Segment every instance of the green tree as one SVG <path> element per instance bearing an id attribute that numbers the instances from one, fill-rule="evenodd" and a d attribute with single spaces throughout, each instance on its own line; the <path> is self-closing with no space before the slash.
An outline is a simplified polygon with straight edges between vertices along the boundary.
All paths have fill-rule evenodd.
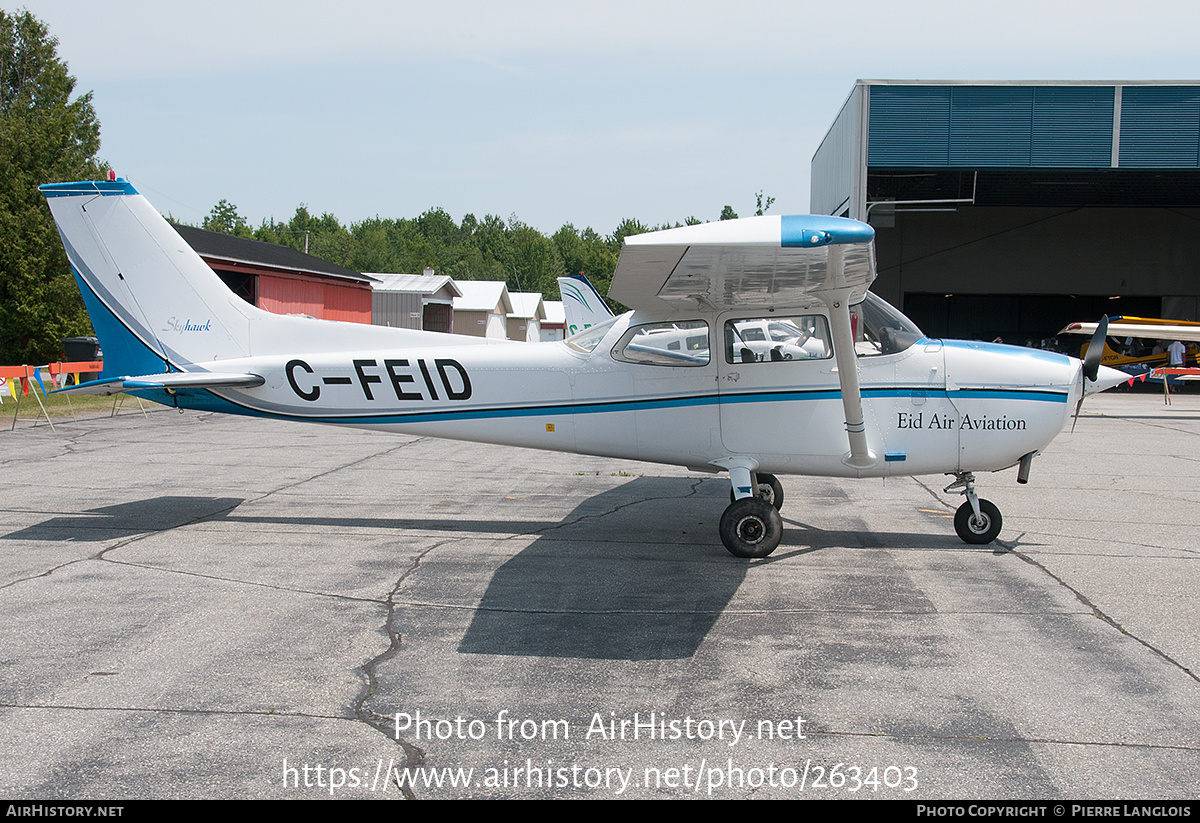
<path id="1" fill-rule="evenodd" d="M 634 218 L 625 218 L 619 223 L 617 228 L 611 236 L 609 240 L 609 245 L 614 254 L 619 254 L 624 238 L 631 235 L 645 233 L 651 231 L 650 227 L 643 224 L 638 220 Z"/>
<path id="2" fill-rule="evenodd" d="M 557 248 L 562 264 L 563 270 L 558 276 L 579 274 L 583 273 L 602 294 L 606 294 L 616 265 L 617 257 L 603 237 L 590 227 L 578 232 L 571 223 L 562 226 L 551 238 Z M 557 300 L 557 287 L 552 285 L 549 291 L 543 293 L 549 298 Z"/>
<path id="3" fill-rule="evenodd" d="M 556 279 L 564 273 L 563 263 L 553 242 L 536 229 L 514 220 L 510 228 L 510 256 L 506 262 L 509 267 L 506 279 L 510 292 L 539 292 L 545 295 L 554 293 L 557 289 Z"/>
<path id="4" fill-rule="evenodd" d="M 738 219 L 738 215 L 730 205 L 725 205 L 720 215 L 719 220 L 723 221 L 733 219 Z"/>
<path id="5" fill-rule="evenodd" d="M 57 41 L 42 22 L 27 11 L 11 14 L 0 11 L 0 167 L 5 171 L 0 178 L 0 322 L 0 362 L 40 364 L 62 356 L 61 338 L 89 333 L 90 325 L 45 201 L 36 187 L 41 184 L 99 177 L 105 168 L 97 159 L 100 129 L 89 92 L 72 99 L 76 82 L 57 55 Z"/>
<path id="6" fill-rule="evenodd" d="M 775 201 L 775 197 L 766 196 L 764 205 L 764 194 L 763 190 L 758 191 L 756 194 L 756 216 L 763 216 L 764 214 L 771 206 Z"/>
<path id="7" fill-rule="evenodd" d="M 254 238 L 254 233 L 244 217 L 239 214 L 236 206 L 222 198 L 201 224 L 203 229 L 237 236 L 245 238 Z"/>

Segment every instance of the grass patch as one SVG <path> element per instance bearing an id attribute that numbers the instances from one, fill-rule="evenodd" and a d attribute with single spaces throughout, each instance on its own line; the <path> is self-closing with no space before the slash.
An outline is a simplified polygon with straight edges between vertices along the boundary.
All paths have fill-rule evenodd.
<path id="1" fill-rule="evenodd" d="M 115 397 L 95 395 L 78 395 L 52 394 L 43 397 L 39 390 L 36 399 L 32 387 L 28 396 L 22 396 L 18 407 L 17 399 L 6 395 L 0 397 L 0 423 L 8 425 L 0 428 L 12 427 L 14 414 L 18 423 L 45 420 L 38 402 L 40 400 L 51 420 L 69 419 L 73 416 L 88 417 L 104 416 L 112 413 Z M 137 397 L 126 395 L 118 401 L 119 413 L 140 412 Z M 153 402 L 143 401 L 147 410 L 159 407 Z"/>

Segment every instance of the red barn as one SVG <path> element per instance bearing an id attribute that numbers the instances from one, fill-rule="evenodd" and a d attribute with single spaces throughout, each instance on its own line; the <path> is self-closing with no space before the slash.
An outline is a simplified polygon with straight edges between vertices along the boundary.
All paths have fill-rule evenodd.
<path id="1" fill-rule="evenodd" d="M 183 238 L 236 294 L 262 309 L 281 314 L 301 314 L 323 319 L 365 323 L 371 323 L 372 278 L 291 248 L 182 225 L 174 225 Z"/>

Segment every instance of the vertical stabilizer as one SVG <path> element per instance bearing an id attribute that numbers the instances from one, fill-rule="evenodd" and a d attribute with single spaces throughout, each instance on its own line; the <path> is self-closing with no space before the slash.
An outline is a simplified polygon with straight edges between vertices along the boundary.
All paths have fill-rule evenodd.
<path id="1" fill-rule="evenodd" d="M 129 182 L 122 180 L 42 185 L 105 356 L 104 376 L 160 373 L 250 355 L 250 320 L 258 310 L 236 297 L 211 269 Z"/>

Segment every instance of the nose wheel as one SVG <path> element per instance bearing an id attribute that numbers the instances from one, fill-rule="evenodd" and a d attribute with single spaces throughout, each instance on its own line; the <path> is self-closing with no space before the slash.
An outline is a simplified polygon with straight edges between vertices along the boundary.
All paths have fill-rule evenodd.
<path id="1" fill-rule="evenodd" d="M 970 502 L 964 502 L 957 510 L 954 519 L 956 532 L 963 541 L 973 544 L 986 544 L 991 542 L 998 536 L 1002 526 L 1002 519 L 999 510 L 991 501 L 980 499 L 978 503 L 980 511 L 977 516 Z"/>
<path id="2" fill-rule="evenodd" d="M 955 489 L 968 498 L 957 510 L 954 519 L 955 530 L 960 538 L 966 543 L 980 545 L 991 543 L 998 537 L 1002 527 L 1002 519 L 999 509 L 990 501 L 978 498 L 975 491 L 973 474 L 968 471 L 955 474 L 956 480 L 943 490 L 947 493 Z"/>

